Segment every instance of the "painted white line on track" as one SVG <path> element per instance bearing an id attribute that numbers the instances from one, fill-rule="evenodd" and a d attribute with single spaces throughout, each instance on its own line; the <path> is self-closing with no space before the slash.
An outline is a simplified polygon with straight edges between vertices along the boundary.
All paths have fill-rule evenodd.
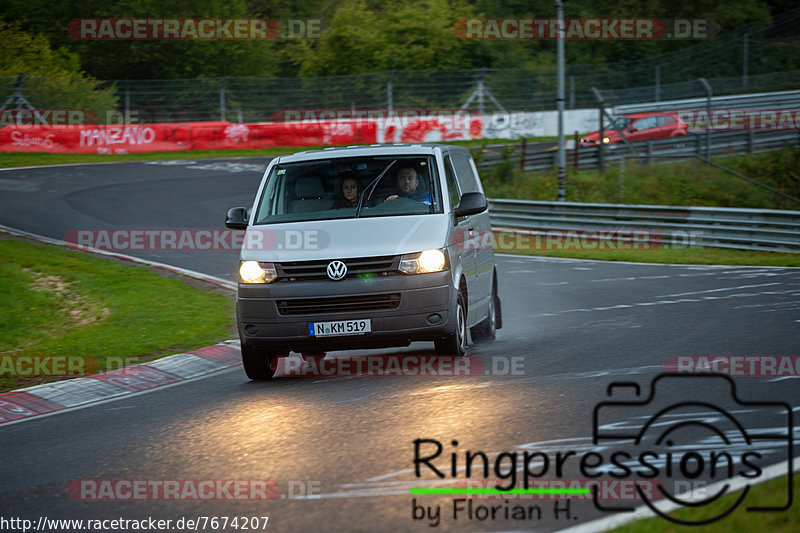
<path id="1" fill-rule="evenodd" d="M 675 304 L 686 303 L 693 303 L 720 300 L 726 300 L 736 298 L 743 298 L 767 295 L 773 296 L 778 295 L 798 295 L 798 288 L 778 291 L 763 291 L 755 293 L 739 293 L 716 296 L 703 296 L 699 298 L 682 298 L 674 300 L 659 300 L 647 302 L 638 302 L 627 304 L 629 306 L 651 306 Z M 565 313 L 603 311 L 625 307 L 621 304 L 620 305 L 590 308 L 580 308 L 556 311 L 549 313 L 545 312 L 532 315 L 532 318 L 557 316 Z"/>
<path id="2" fill-rule="evenodd" d="M 96 165 L 107 165 L 125 163 L 134 163 L 139 161 L 111 161 L 109 162 L 78 163 L 66 164 L 42 165 L 36 166 L 10 167 L 0 168 L 0 172 L 7 171 L 53 168 Z"/>
<path id="3" fill-rule="evenodd" d="M 603 264 L 608 265 L 612 264 L 633 265 L 637 265 L 657 267 L 678 267 L 696 270 L 715 270 L 731 268 L 750 269 L 785 269 L 800 270 L 800 267 L 793 267 L 762 265 L 700 265 L 669 263 L 655 263 L 624 261 L 609 261 L 597 259 L 589 259 L 567 258 L 543 256 L 535 256 L 511 254 L 507 253 L 495 252 L 496 256 L 533 261 L 550 262 L 580 262 L 590 264 Z"/>
<path id="4" fill-rule="evenodd" d="M 742 289 L 769 286 L 780 285 L 779 281 L 773 283 L 769 283 L 731 287 L 712 289 L 700 291 L 696 291 L 690 292 L 661 295 L 656 296 L 657 298 L 676 297 L 681 296 L 703 294 L 708 293 L 725 291 Z"/>
<path id="5" fill-rule="evenodd" d="M 194 164 L 200 161 L 206 162 L 215 161 L 222 161 L 243 159 L 273 158 L 277 156 L 256 155 L 251 156 L 238 156 L 226 158 L 211 158 L 207 159 L 201 158 L 195 158 L 198 160 L 186 159 L 145 160 L 135 160 L 117 161 L 99 162 L 67 163 L 47 165 L 38 165 L 18 167 L 8 167 L 0 168 L 0 172 L 7 171 L 69 167 L 80 166 L 91 166 L 138 163 L 145 164 L 160 164 L 169 165 L 170 163 L 187 161 L 187 164 Z"/>

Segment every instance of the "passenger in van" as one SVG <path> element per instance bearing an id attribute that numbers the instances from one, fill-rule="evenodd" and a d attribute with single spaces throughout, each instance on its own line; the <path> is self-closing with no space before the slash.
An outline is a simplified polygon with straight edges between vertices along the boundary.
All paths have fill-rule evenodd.
<path id="1" fill-rule="evenodd" d="M 432 199 L 430 194 L 419 188 L 419 179 L 417 171 L 414 167 L 408 166 L 398 168 L 396 175 L 396 180 L 397 192 L 387 197 L 384 201 L 390 201 L 402 196 L 415 200 L 425 205 L 431 205 Z"/>
<path id="2" fill-rule="evenodd" d="M 335 207 L 338 208 L 347 208 L 356 207 L 361 190 L 358 178 L 353 173 L 345 173 L 341 180 L 339 193 L 336 198 Z"/>

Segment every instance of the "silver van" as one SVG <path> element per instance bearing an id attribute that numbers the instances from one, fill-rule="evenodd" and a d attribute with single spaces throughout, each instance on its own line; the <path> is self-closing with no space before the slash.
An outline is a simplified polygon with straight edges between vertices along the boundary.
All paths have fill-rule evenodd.
<path id="1" fill-rule="evenodd" d="M 321 358 L 327 351 L 405 346 L 415 341 L 433 341 L 437 355 L 465 355 L 469 329 L 473 340 L 493 339 L 502 322 L 487 203 L 475 164 L 467 148 L 447 145 L 418 144 L 414 145 L 376 145 L 306 151 L 273 159 L 266 170 L 251 210 L 241 206 L 227 211 L 226 227 L 245 230 L 238 277 L 237 318 L 244 369 L 250 379 L 272 379 L 278 358 L 293 352 Z"/>

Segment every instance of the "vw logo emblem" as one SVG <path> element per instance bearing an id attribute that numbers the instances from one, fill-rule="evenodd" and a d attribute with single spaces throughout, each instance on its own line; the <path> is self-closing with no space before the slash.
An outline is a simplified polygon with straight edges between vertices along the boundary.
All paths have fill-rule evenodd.
<path id="1" fill-rule="evenodd" d="M 338 281 L 344 278 L 347 272 L 347 267 L 343 261 L 336 260 L 329 263 L 326 270 L 329 278 L 335 281 Z"/>

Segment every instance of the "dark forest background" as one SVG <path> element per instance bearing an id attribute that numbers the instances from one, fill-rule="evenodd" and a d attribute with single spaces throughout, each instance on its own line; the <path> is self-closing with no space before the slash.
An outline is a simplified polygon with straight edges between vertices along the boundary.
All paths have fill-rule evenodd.
<path id="1" fill-rule="evenodd" d="M 0 18 L 0 76 L 26 75 L 62 78 L 125 79 L 135 80 L 235 76 L 268 77 L 307 77 L 394 70 L 417 70 L 538 68 L 555 65 L 555 41 L 467 41 L 454 37 L 453 22 L 466 17 L 555 18 L 555 9 L 552 0 L 346 0 L 342 2 L 323 0 L 86 0 L 59 3 L 51 0 L 4 0 Z M 778 28 L 759 35 L 783 44 L 783 51 L 754 59 L 764 72 L 800 69 L 798 42 L 800 11 L 795 0 L 565 0 L 565 17 L 682 18 L 710 18 L 717 22 L 721 35 L 767 26 Z M 167 18 L 220 18 L 322 19 L 324 26 L 321 38 L 232 41 L 79 41 L 69 36 L 65 28 L 71 19 L 104 17 Z M 704 46 L 700 41 L 566 41 L 567 65 L 593 64 L 637 60 L 690 47 Z"/>

